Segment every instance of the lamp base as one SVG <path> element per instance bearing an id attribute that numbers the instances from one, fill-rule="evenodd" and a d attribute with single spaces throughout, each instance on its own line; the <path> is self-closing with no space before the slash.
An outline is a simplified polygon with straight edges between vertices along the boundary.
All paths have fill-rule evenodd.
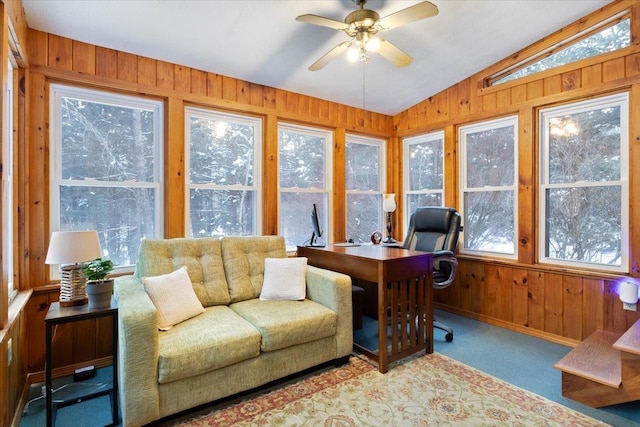
<path id="1" fill-rule="evenodd" d="M 388 237 L 381 242 L 383 243 L 397 243 L 397 241 L 391 237 Z"/>
<path id="2" fill-rule="evenodd" d="M 78 299 L 65 301 L 61 300 L 59 302 L 60 306 L 66 306 L 64 307 L 83 305 L 88 303 L 88 298 L 84 298 L 82 299 Z"/>
<path id="3" fill-rule="evenodd" d="M 86 290 L 86 279 L 81 273 L 81 267 L 77 264 L 61 267 L 61 278 L 59 302 L 61 306 L 71 306 L 82 305 L 88 303 L 88 298 Z"/>

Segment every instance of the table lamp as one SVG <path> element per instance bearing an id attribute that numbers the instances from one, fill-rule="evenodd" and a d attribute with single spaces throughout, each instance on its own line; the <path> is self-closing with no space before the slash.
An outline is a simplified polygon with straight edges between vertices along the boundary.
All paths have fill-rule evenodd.
<path id="1" fill-rule="evenodd" d="M 44 264 L 59 264 L 61 271 L 61 281 L 59 302 L 61 306 L 72 306 L 86 304 L 88 300 L 86 289 L 86 280 L 81 271 L 82 266 L 80 263 L 102 257 L 97 231 L 92 230 L 88 231 L 60 231 L 52 233 L 46 258 Z"/>
<path id="2" fill-rule="evenodd" d="M 383 202 L 383 210 L 386 214 L 387 218 L 387 236 L 383 243 L 394 243 L 397 241 L 392 238 L 392 231 L 391 214 L 396 210 L 395 193 L 389 193 L 384 195 Z"/>

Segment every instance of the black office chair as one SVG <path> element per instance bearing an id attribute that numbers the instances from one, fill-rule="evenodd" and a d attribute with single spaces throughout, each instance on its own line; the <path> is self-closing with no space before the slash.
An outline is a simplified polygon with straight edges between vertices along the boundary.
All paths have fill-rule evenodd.
<path id="1" fill-rule="evenodd" d="M 459 232 L 462 231 L 461 217 L 455 209 L 446 207 L 434 207 L 419 208 L 411 215 L 408 232 L 403 247 L 407 249 L 432 252 L 434 268 L 433 277 L 435 289 L 442 289 L 448 287 L 454 280 L 458 264 L 455 254 Z M 446 331 L 445 340 L 450 343 L 453 339 L 453 330 L 449 327 L 434 320 L 434 327 Z"/>

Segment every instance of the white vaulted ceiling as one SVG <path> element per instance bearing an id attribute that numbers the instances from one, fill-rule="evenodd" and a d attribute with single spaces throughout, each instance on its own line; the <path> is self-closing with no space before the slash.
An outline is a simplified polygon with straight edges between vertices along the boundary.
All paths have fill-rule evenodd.
<path id="1" fill-rule="evenodd" d="M 351 0 L 155 0 L 23 0 L 28 27 L 96 45 L 162 60 L 251 82 L 283 89 L 390 115 L 396 114 L 431 96 L 609 3 L 603 0 L 431 0 L 439 9 L 439 15 L 384 32 L 384 37 L 413 57 L 415 62 L 404 68 L 396 68 L 375 53 L 370 64 L 350 63 L 343 54 L 320 71 L 312 72 L 307 68 L 333 47 L 348 39 L 343 32 L 299 22 L 294 19 L 301 14 L 315 14 L 342 21 L 348 13 L 358 8 Z M 364 6 L 385 16 L 416 4 L 420 1 L 370 0 Z"/>

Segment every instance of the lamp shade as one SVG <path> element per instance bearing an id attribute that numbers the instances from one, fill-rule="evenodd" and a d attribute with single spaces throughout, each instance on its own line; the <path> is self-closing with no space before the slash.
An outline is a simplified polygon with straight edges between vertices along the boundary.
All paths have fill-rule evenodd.
<path id="1" fill-rule="evenodd" d="M 93 230 L 87 231 L 60 231 L 52 233 L 47 254 L 45 261 L 46 264 L 73 264 L 96 259 L 102 257 L 102 253 L 98 237 L 97 231 Z"/>
<path id="2" fill-rule="evenodd" d="M 625 281 L 620 284 L 619 289 L 619 296 L 620 300 L 624 303 L 631 304 L 636 304 L 639 298 L 638 291 L 638 285 L 631 281 Z"/>
<path id="3" fill-rule="evenodd" d="M 396 209 L 395 194 L 393 193 L 389 193 L 384 195 L 383 204 L 383 211 L 386 212 L 394 212 Z"/>

